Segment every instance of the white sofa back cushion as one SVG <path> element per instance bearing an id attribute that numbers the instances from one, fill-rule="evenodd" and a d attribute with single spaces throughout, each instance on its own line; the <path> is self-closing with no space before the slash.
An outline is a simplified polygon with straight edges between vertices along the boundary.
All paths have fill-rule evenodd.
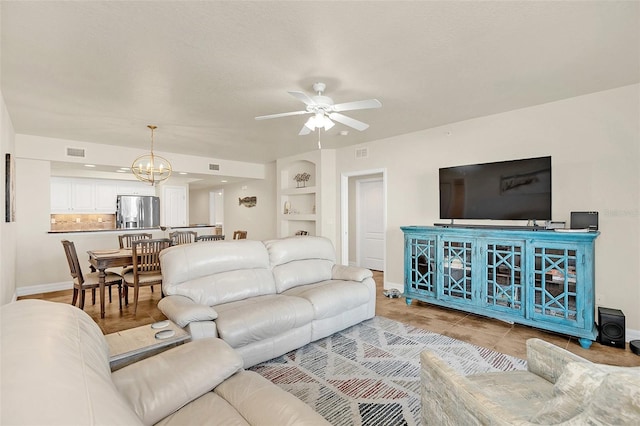
<path id="1" fill-rule="evenodd" d="M 329 239 L 323 237 L 307 236 L 297 236 L 275 240 L 271 240 L 264 243 L 268 251 L 270 263 L 272 267 L 277 292 L 280 293 L 296 286 L 319 282 L 331 279 L 333 266 L 335 262 L 335 251 L 333 245 Z"/>
<path id="2" fill-rule="evenodd" d="M 163 279 L 163 288 L 165 295 L 178 295 L 185 296 L 197 303 L 209 306 L 275 293 L 276 289 L 270 268 L 268 252 L 262 242 L 251 240 L 237 240 L 235 241 L 220 241 L 204 242 L 175 246 L 163 251 L 160 256 Z"/>
<path id="3" fill-rule="evenodd" d="M 36 300 L 23 300 L 0 307 L 0 333 L 2 342 L 0 355 L 2 375 L 1 385 L 2 405 L 0 424 L 7 425 L 27 424 L 38 425 L 114 425 L 118 424 L 141 425 L 141 421 L 116 389 L 111 379 L 109 363 L 108 347 L 99 327 L 86 313 L 70 305 Z"/>
<path id="4" fill-rule="evenodd" d="M 330 280 L 333 263 L 327 260 L 321 259 L 306 259 L 291 262 L 283 265 L 273 267 L 273 274 L 277 291 L 279 293 L 298 286 Z"/>

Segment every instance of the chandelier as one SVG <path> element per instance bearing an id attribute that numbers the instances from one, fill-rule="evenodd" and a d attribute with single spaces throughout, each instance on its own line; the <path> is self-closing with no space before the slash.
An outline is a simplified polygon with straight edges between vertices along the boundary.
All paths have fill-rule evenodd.
<path id="1" fill-rule="evenodd" d="M 132 171 L 138 180 L 149 183 L 153 186 L 157 183 L 163 182 L 171 176 L 172 168 L 168 160 L 160 156 L 154 155 L 153 149 L 154 137 L 154 130 L 158 127 L 154 125 L 149 125 L 147 126 L 151 131 L 151 148 L 150 153 L 141 156 L 135 159 L 131 167 Z"/>

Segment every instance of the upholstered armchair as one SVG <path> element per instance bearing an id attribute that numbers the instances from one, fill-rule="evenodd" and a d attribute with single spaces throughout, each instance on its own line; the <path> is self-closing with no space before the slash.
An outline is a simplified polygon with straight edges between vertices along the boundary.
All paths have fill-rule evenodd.
<path id="1" fill-rule="evenodd" d="M 485 373 L 468 376 L 462 376 L 436 355 L 424 350 L 421 355 L 422 424 L 427 425 L 504 425 L 561 424 L 572 425 L 595 424 L 640 424 L 640 368 L 607 366 L 593 363 L 570 352 L 539 339 L 528 339 L 527 344 L 527 370 Z"/>

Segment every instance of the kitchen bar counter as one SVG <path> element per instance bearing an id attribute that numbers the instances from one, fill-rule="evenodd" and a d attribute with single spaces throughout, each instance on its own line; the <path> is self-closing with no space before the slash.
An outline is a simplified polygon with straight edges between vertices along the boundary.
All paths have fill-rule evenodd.
<path id="1" fill-rule="evenodd" d="M 123 228 L 105 229 L 83 230 L 60 230 L 48 231 L 49 234 L 56 234 L 79 233 L 85 234 L 88 233 L 103 233 L 116 232 L 120 233 L 125 232 L 141 232 L 158 230 L 159 231 L 169 231 L 179 229 L 193 229 L 212 228 L 216 228 L 216 225 L 197 224 L 192 225 L 175 227 L 161 227 L 139 228 Z"/>

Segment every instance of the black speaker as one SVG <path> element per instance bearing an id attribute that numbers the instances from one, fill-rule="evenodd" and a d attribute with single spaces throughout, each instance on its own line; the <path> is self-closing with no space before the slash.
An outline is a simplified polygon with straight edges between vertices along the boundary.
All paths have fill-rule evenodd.
<path id="1" fill-rule="evenodd" d="M 625 316 L 621 310 L 601 307 L 598 307 L 598 327 L 599 331 L 598 342 L 602 344 L 616 347 L 625 348 Z"/>

